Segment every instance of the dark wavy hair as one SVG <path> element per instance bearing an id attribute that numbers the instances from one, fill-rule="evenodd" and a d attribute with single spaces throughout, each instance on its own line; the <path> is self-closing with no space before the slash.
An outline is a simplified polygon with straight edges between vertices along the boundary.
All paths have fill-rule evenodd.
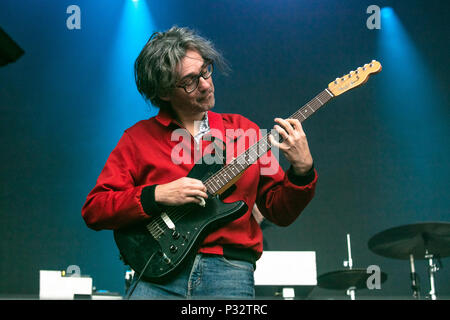
<path id="1" fill-rule="evenodd" d="M 205 61 L 212 61 L 222 72 L 226 73 L 230 69 L 222 56 L 214 47 L 210 41 L 198 35 L 188 28 L 180 28 L 175 26 L 164 32 L 157 32 L 153 33 L 135 61 L 134 68 L 135 81 L 139 92 L 146 101 L 150 101 L 152 105 L 161 108 L 170 108 L 170 103 L 164 101 L 159 97 L 166 96 L 174 88 L 178 76 L 176 67 L 185 55 L 187 50 L 196 50 L 202 56 Z"/>

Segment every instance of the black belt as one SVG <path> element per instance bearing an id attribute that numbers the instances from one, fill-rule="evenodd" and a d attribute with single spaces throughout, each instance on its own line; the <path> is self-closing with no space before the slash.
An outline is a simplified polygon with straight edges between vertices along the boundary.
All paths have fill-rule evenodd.
<path id="1" fill-rule="evenodd" d="M 223 255 L 225 258 L 237 260 L 241 260 L 246 261 L 252 263 L 255 269 L 256 269 L 256 262 L 258 258 L 258 254 L 254 250 L 245 248 L 237 248 L 233 246 L 223 246 Z"/>

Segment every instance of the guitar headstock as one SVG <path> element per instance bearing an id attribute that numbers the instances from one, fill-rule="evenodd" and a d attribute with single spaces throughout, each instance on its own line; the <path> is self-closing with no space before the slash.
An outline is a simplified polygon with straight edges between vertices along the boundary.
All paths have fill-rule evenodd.
<path id="1" fill-rule="evenodd" d="M 370 75 L 375 74 L 381 71 L 382 67 L 379 61 L 372 60 L 372 62 L 356 69 L 356 71 L 352 71 L 348 74 L 341 77 L 332 82 L 328 85 L 328 90 L 332 92 L 335 97 L 345 92 L 363 84 L 369 79 Z"/>

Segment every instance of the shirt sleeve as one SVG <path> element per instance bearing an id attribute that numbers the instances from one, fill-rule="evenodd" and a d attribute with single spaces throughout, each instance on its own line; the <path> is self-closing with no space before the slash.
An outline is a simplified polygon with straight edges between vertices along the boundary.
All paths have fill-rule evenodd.
<path id="1" fill-rule="evenodd" d="M 261 172 L 256 201 L 257 205 L 263 216 L 275 224 L 281 226 L 287 226 L 293 223 L 313 198 L 318 177 L 316 169 L 312 168 L 305 176 L 296 176 L 291 167 L 285 173 L 270 150 L 264 157 L 266 161 L 260 161 Z M 263 174 L 265 168 L 268 174 Z"/>
<path id="2" fill-rule="evenodd" d="M 134 172 L 136 167 L 135 154 L 135 147 L 129 135 L 125 132 L 108 158 L 105 165 L 98 178 L 95 186 L 88 195 L 85 203 L 82 208 L 82 216 L 86 224 L 91 228 L 95 230 L 108 229 L 115 229 L 149 217 L 145 212 L 142 206 L 141 199 L 142 190 L 148 185 L 136 186 L 134 180 Z"/>

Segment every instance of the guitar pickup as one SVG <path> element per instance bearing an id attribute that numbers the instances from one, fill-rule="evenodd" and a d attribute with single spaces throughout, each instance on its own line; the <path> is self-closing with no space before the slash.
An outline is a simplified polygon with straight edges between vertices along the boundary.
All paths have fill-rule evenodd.
<path id="1" fill-rule="evenodd" d="M 164 212 L 161 215 L 161 217 L 162 219 L 169 229 L 174 230 L 175 230 L 175 225 L 168 215 Z"/>

